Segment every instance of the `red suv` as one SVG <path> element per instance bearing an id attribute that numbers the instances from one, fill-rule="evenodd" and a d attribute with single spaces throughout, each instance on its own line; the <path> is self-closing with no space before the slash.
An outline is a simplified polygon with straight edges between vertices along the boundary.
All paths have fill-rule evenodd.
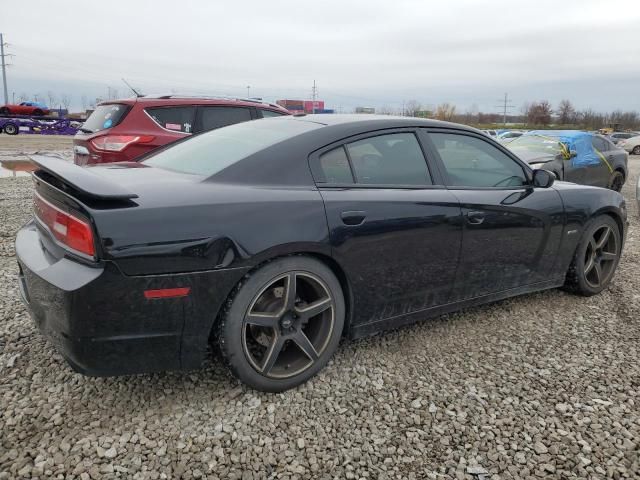
<path id="1" fill-rule="evenodd" d="M 131 161 L 157 148 L 184 138 L 192 134 L 250 120 L 290 114 L 287 110 L 278 105 L 254 100 L 163 95 L 164 96 L 148 96 L 100 103 L 82 126 L 74 138 L 74 162 L 79 165 L 127 161 Z"/>

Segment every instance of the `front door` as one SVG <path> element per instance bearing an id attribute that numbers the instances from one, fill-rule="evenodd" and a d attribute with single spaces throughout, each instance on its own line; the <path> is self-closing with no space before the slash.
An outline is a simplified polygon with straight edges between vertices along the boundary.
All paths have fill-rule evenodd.
<path id="1" fill-rule="evenodd" d="M 467 133 L 431 131 L 428 135 L 449 190 L 460 202 L 464 226 L 460 263 L 456 278 L 456 286 L 453 301 L 464 300 L 509 290 L 546 281 L 555 259 L 563 229 L 563 207 L 559 194 L 552 188 L 533 188 L 523 165 L 504 150 L 481 136 Z"/>
<path id="2" fill-rule="evenodd" d="M 340 145 L 332 145 L 312 158 L 312 169 L 325 204 L 333 255 L 343 267 L 351 285 L 353 298 L 352 308 L 354 325 L 383 320 L 444 304 L 449 301 L 458 261 L 462 237 L 460 209 L 456 197 L 433 178 L 427 166 L 420 142 L 412 130 L 401 130 L 390 133 L 361 136 Z"/>

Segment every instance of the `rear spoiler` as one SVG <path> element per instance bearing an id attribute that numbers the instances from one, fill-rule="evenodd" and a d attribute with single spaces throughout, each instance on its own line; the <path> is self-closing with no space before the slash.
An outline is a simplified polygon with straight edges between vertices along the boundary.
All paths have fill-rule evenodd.
<path id="1" fill-rule="evenodd" d="M 111 200 L 126 200 L 136 198 L 139 196 L 127 190 L 117 184 L 106 179 L 95 173 L 89 168 L 84 168 L 58 157 L 39 155 L 32 155 L 28 157 L 39 169 L 44 171 L 86 196 L 98 199 Z"/>

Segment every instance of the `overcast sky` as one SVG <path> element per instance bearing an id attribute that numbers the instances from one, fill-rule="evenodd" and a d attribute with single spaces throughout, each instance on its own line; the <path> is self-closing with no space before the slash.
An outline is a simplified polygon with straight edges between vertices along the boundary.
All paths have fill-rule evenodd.
<path id="1" fill-rule="evenodd" d="M 358 105 L 399 108 L 403 101 L 414 99 L 427 106 L 452 101 L 462 112 L 475 106 L 484 112 L 494 111 L 506 91 L 517 113 L 524 101 L 547 99 L 554 104 L 567 97 L 579 108 L 640 110 L 640 11 L 637 0 L 472 1 L 374 0 L 259 0 L 230 2 L 145 0 L 74 1 L 15 1 L 1 12 L 0 26 L 13 57 L 8 72 L 9 96 L 39 93 L 42 98 L 50 90 L 71 95 L 77 108 L 82 97 L 107 96 L 107 86 L 119 89 L 120 95 L 130 95 L 119 78 L 123 77 L 146 93 L 171 91 L 246 96 L 250 84 L 250 95 L 272 100 L 280 98 L 309 98 L 314 79 L 328 107 L 347 111 Z"/>

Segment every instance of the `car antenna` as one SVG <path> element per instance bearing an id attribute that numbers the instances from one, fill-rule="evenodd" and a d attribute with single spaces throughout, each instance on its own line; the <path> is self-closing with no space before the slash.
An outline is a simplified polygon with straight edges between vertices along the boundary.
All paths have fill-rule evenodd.
<path id="1" fill-rule="evenodd" d="M 126 84 L 128 88 L 132 90 L 136 97 L 137 98 L 144 96 L 141 94 L 135 89 L 123 78 L 122 77 L 122 81 Z"/>

